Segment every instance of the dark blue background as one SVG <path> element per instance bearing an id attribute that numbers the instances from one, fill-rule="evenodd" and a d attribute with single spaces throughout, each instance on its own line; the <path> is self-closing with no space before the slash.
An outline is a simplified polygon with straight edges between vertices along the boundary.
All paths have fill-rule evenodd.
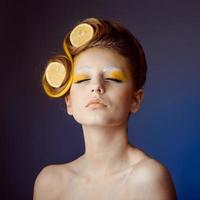
<path id="1" fill-rule="evenodd" d="M 84 144 L 80 126 L 66 113 L 63 99 L 57 100 L 48 98 L 43 92 L 41 84 L 41 76 L 48 58 L 51 56 L 62 52 L 62 42 L 65 34 L 77 21 L 87 17 L 98 17 L 120 21 L 135 34 L 142 44 L 146 53 L 148 64 L 148 76 L 145 88 L 145 97 L 141 111 L 129 120 L 129 138 L 131 142 L 165 165 L 169 170 L 173 178 L 179 199 L 184 200 L 195 200 L 200 199 L 199 183 L 200 175 L 200 122 L 199 118 L 200 110 L 200 95 L 199 90 L 200 80 L 199 76 L 200 70 L 199 54 L 200 50 L 200 1 L 169 0 L 163 1 L 128 0 L 112 1 L 88 0 L 82 1 L 78 0 L 68 1 L 23 1 L 12 1 L 1 1 L 1 15 L 0 19 L 1 27 L 0 36 L 1 52 L 1 75 L 0 82 L 1 86 L 0 165 L 0 176 L 1 185 L 0 199 L 31 199 L 34 180 L 41 169 L 48 164 L 68 162 L 76 158 L 84 152 Z"/>

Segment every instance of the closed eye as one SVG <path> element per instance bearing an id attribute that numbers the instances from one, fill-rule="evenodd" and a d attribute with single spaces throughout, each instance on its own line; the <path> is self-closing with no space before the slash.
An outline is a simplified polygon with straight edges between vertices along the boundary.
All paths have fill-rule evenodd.
<path id="1" fill-rule="evenodd" d="M 79 80 L 74 83 L 79 83 L 90 80 L 91 79 L 81 79 L 83 80 Z"/>
<path id="2" fill-rule="evenodd" d="M 120 83 L 122 82 L 122 80 L 111 78 L 106 78 L 106 80 L 108 80 Z M 91 79 L 81 79 L 83 80 L 79 80 L 73 83 L 78 83 L 76 84 L 81 83 L 89 80 Z"/>
<path id="3" fill-rule="evenodd" d="M 111 78 L 106 78 L 106 80 L 109 80 L 117 82 L 122 82 L 122 80 Z"/>

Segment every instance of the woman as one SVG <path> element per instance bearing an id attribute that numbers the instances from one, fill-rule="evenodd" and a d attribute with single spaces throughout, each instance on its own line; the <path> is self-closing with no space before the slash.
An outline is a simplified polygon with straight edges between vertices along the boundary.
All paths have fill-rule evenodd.
<path id="1" fill-rule="evenodd" d="M 118 200 L 131 200 L 135 199 L 140 200 L 172 200 L 176 199 L 175 190 L 169 173 L 165 167 L 160 163 L 153 159 L 137 148 L 128 143 L 128 133 L 127 126 L 129 116 L 137 112 L 140 108 L 144 95 L 144 91 L 143 87 L 146 79 L 146 60 L 141 46 L 132 34 L 120 24 L 116 22 L 94 18 L 90 18 L 82 21 L 73 28 L 67 35 L 64 41 L 65 56 L 60 55 L 51 59 L 46 68 L 43 79 L 43 85 L 46 92 L 50 97 L 64 97 L 66 104 L 68 114 L 73 116 L 76 121 L 81 124 L 84 136 L 85 146 L 85 153 L 74 161 L 64 164 L 46 166 L 39 174 L 36 180 L 34 188 L 34 200 L 53 200 L 64 199 L 68 200 L 82 199 L 109 200 L 113 199 Z"/>

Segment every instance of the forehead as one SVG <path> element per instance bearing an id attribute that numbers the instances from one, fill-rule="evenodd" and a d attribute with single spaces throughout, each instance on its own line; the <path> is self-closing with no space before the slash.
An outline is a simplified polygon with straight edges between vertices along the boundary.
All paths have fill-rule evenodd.
<path id="1" fill-rule="evenodd" d="M 74 59 L 74 63 L 75 71 L 78 71 L 87 70 L 91 71 L 99 69 L 106 71 L 109 70 L 116 70 L 129 71 L 128 68 L 128 63 L 125 57 L 121 55 L 117 52 L 115 50 L 104 48 L 95 47 L 86 50 L 77 55 Z"/>

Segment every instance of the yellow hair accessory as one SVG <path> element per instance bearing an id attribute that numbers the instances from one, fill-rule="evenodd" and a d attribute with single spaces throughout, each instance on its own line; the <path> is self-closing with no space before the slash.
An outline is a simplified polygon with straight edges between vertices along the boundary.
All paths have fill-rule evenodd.
<path id="1" fill-rule="evenodd" d="M 75 47 L 79 47 L 85 44 L 86 43 L 93 37 L 94 31 L 93 27 L 89 24 L 85 23 L 82 23 L 78 25 L 71 31 L 70 36 L 70 40 L 71 44 Z"/>
<path id="2" fill-rule="evenodd" d="M 55 61 L 57 62 L 50 62 L 47 66 L 45 73 L 47 82 L 49 83 L 49 85 L 55 88 L 59 88 L 63 83 L 66 77 L 67 72 L 68 68 L 67 70 L 64 65 L 62 65 L 64 64 L 59 62 Z"/>
<path id="3" fill-rule="evenodd" d="M 72 57 L 71 56 L 67 48 L 66 44 L 64 44 L 64 49 L 66 52 L 66 54 L 67 56 L 62 55 L 56 56 L 55 57 L 51 59 L 46 68 L 45 72 L 43 76 L 43 80 L 42 81 L 43 87 L 47 95 L 54 98 L 58 98 L 66 94 L 70 87 L 72 83 L 73 63 Z"/>
<path id="4" fill-rule="evenodd" d="M 43 75 L 42 82 L 43 87 L 47 95 L 54 98 L 58 98 L 65 95 L 69 89 L 71 87 L 74 67 L 73 60 L 67 46 L 66 39 L 64 39 L 63 46 L 64 50 L 66 54 L 65 56 L 63 55 L 56 56 L 50 60 L 47 66 Z M 78 25 L 71 31 L 69 39 L 71 43 L 74 47 L 79 47 L 83 45 L 89 41 L 93 36 L 94 32 L 94 30 L 92 26 L 86 23 L 82 23 Z"/>

